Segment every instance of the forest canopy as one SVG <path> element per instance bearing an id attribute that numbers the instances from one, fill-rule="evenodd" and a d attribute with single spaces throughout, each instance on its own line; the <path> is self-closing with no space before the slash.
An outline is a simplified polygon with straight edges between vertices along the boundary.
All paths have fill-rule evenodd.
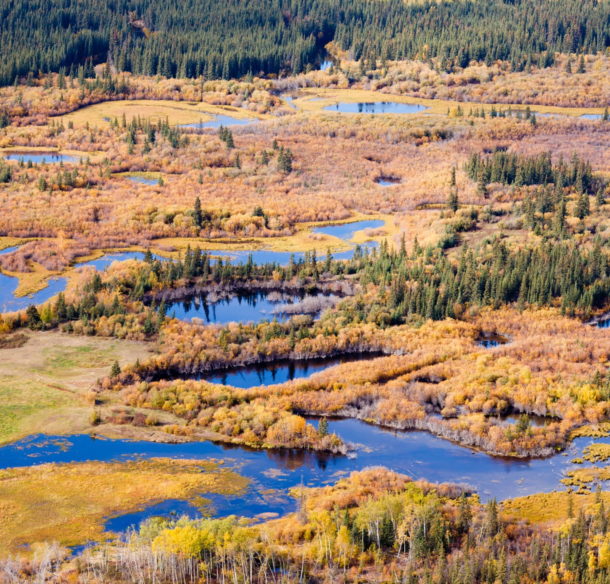
<path id="1" fill-rule="evenodd" d="M 357 59 L 369 64 L 380 59 L 436 58 L 443 68 L 464 67 L 473 59 L 490 63 L 497 60 L 510 61 L 515 69 L 523 69 L 532 64 L 547 66 L 552 64 L 554 52 L 598 53 L 610 46 L 610 3 L 591 0 L 543 0 L 427 2 L 407 3 L 402 0 L 315 0 L 251 0 L 246 3 L 234 0 L 228 2 L 188 0 L 176 4 L 152 0 L 128 0 L 76 2 L 72 0 L 15 0 L 0 9 L 0 84 L 12 84 L 16 77 L 87 67 L 110 60 L 117 70 L 149 75 L 159 74 L 169 77 L 231 78 L 249 74 L 293 73 L 305 70 L 323 59 L 325 45 L 331 41 Z"/>

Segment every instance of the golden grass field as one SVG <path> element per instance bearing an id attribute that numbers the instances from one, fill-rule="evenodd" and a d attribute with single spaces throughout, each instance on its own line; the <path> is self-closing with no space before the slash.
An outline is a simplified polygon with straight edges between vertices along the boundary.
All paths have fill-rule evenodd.
<path id="1" fill-rule="evenodd" d="M 168 120 L 171 125 L 196 123 L 210 121 L 214 115 L 222 114 L 241 119 L 248 118 L 261 118 L 260 115 L 241 108 L 229 106 L 217 106 L 199 102 L 190 102 L 163 100 L 121 100 L 104 102 L 85 107 L 74 112 L 64 115 L 59 118 L 66 123 L 72 122 L 75 126 L 92 125 L 103 125 L 116 118 L 120 121 L 124 115 L 128 121 L 138 116 L 155 122 Z"/>
<path id="2" fill-rule="evenodd" d="M 158 458 L 147 460 L 103 463 L 91 462 L 64 464 L 45 464 L 31 467 L 15 468 L 0 471 L 0 557 L 24 550 L 23 545 L 34 546 L 37 542 L 56 541 L 66 547 L 104 540 L 111 536 L 103 531 L 106 518 L 140 510 L 165 499 L 185 499 L 204 508 L 206 494 L 234 495 L 243 492 L 248 481 L 218 461 L 181 460 Z"/>
<path id="3" fill-rule="evenodd" d="M 55 332 L 26 332 L 27 342 L 21 347 L 0 349 L 0 443 L 5 443 L 35 433 L 52 433 L 56 434 L 87 431 L 91 429 L 89 419 L 92 409 L 89 393 L 98 378 L 107 375 L 112 363 L 117 359 L 121 365 L 150 356 L 150 345 L 140 342 L 72 336 Z"/>
<path id="4" fill-rule="evenodd" d="M 590 513 L 596 505 L 596 493 L 585 493 L 579 494 L 562 491 L 561 492 L 541 493 L 507 500 L 502 503 L 502 512 L 508 518 L 524 520 L 532 524 L 537 524 L 555 527 L 559 527 L 569 519 L 569 513 L 570 497 L 572 501 L 573 516 L 577 516 L 580 509 Z M 610 503 L 610 492 L 604 490 L 601 495 L 606 506 Z"/>

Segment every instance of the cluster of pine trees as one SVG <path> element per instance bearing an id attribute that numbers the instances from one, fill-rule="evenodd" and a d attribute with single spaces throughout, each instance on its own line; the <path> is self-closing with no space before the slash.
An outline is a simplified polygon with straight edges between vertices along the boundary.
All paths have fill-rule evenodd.
<path id="1" fill-rule="evenodd" d="M 498 307 L 505 304 L 516 303 L 521 306 L 532 305 L 559 305 L 568 313 L 588 313 L 593 309 L 605 306 L 610 290 L 610 270 L 607 257 L 598 243 L 589 251 L 578 249 L 574 244 L 546 242 L 538 246 L 514 251 L 497 241 L 490 249 L 464 249 L 456 263 L 438 249 L 416 247 L 414 254 L 410 258 L 405 251 L 392 251 L 383 245 L 379 253 L 363 256 L 358 267 L 361 282 L 365 285 L 372 282 L 382 287 L 377 303 L 357 303 L 344 309 L 347 320 L 375 321 L 382 326 L 403 322 L 408 315 L 418 315 L 425 318 L 439 319 L 458 316 L 463 307 L 472 305 Z"/>
<path id="2" fill-rule="evenodd" d="M 596 53 L 610 47 L 609 8 L 607 2 L 566 0 L 545 0 L 437 2 L 406 3 L 401 0 L 378 2 L 374 0 L 321 0 L 315 3 L 304 0 L 254 0 L 245 6 L 237 2 L 200 2 L 189 0 L 175 4 L 153 0 L 120 0 L 110 3 L 92 0 L 84 4 L 66 0 L 15 0 L 1 11 L 0 26 L 0 84 L 10 84 L 18 77 L 44 72 L 75 69 L 80 65 L 109 61 L 117 70 L 149 75 L 160 74 L 169 77 L 233 78 L 252 73 L 300 72 L 320 60 L 326 43 L 333 41 L 370 66 L 387 59 L 436 57 L 448 69 L 467 65 L 473 59 L 490 63 L 499 59 L 510 61 L 517 70 L 533 64 L 547 66 L 552 65 L 555 51 Z"/>
<path id="3" fill-rule="evenodd" d="M 466 165 L 466 172 L 471 179 L 484 184 L 499 183 L 518 186 L 555 184 L 559 187 L 573 187 L 579 193 L 586 193 L 593 194 L 601 185 L 599 180 L 594 177 L 590 163 L 582 160 L 576 155 L 567 163 L 562 159 L 554 166 L 549 152 L 536 156 L 525 156 L 515 153 L 509 153 L 501 150 L 488 157 L 482 157 L 478 154 L 472 154 Z"/>

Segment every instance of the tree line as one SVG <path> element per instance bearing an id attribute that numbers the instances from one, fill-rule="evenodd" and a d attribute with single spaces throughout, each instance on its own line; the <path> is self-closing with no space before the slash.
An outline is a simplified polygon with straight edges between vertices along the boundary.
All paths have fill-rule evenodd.
<path id="1" fill-rule="evenodd" d="M 296 73 L 306 70 L 323 58 L 325 45 L 332 41 L 369 67 L 389 59 L 436 58 L 444 69 L 466 66 L 472 59 L 491 63 L 499 59 L 510 61 L 515 69 L 553 64 L 555 52 L 598 53 L 610 46 L 609 5 L 595 0 L 546 0 L 438 2 L 407 3 L 397 0 L 380 3 L 373 0 L 319 0 L 314 3 L 307 0 L 252 0 L 245 10 L 241 3 L 191 0 L 174 4 L 153 0 L 118 0 L 112 3 L 95 0 L 83 4 L 67 0 L 17 0 L 3 9 L 0 23 L 0 84 L 6 85 L 29 74 L 75 70 L 80 65 L 107 62 L 115 69 L 139 74 L 178 77 L 232 78 L 259 73 Z"/>

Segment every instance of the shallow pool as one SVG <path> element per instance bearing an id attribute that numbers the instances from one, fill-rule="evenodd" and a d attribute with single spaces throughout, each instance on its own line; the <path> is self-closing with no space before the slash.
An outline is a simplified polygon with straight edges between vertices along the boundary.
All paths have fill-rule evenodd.
<path id="1" fill-rule="evenodd" d="M 324 111 L 329 111 L 342 113 L 363 114 L 412 114 L 419 113 L 428 109 L 428 108 L 422 105 L 387 101 L 379 102 L 357 102 L 353 103 L 345 102 L 341 102 L 324 107 Z"/>

